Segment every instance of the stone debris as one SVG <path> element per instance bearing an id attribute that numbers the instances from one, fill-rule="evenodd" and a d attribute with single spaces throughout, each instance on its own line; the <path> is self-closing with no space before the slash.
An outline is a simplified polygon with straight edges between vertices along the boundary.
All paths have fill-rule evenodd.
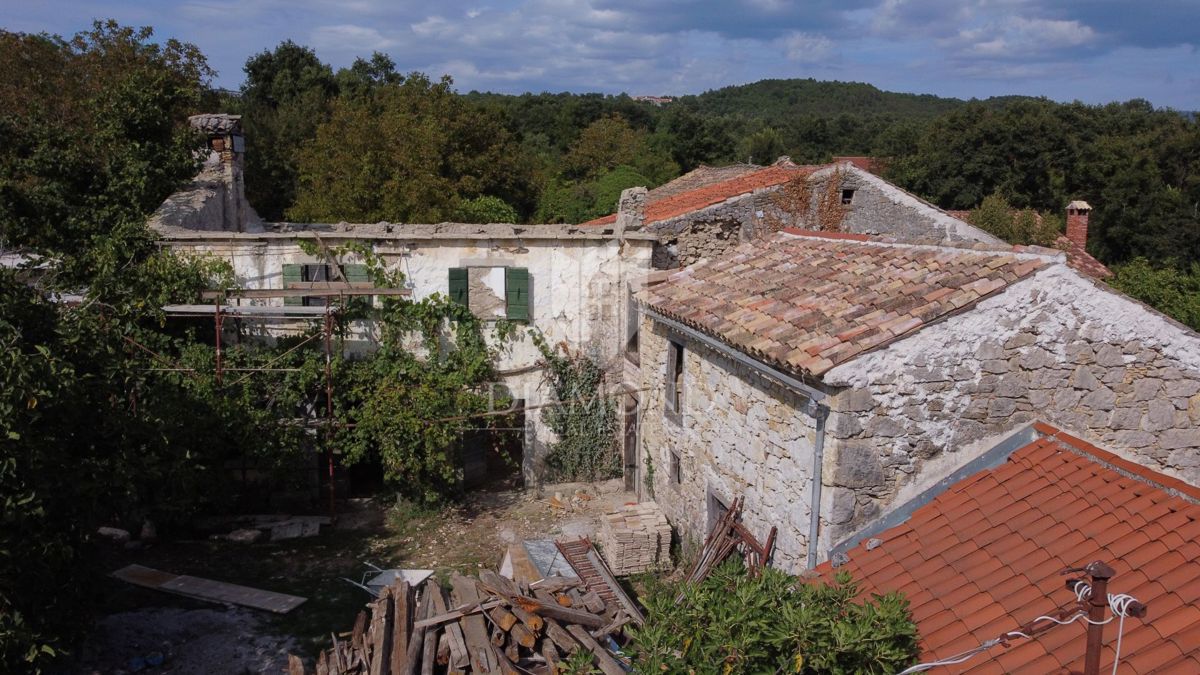
<path id="1" fill-rule="evenodd" d="M 627 575 L 661 568 L 669 564 L 670 556 L 671 528 L 667 518 L 655 502 L 644 502 L 637 504 L 627 504 L 616 512 L 602 516 L 598 542 L 614 574 Z"/>

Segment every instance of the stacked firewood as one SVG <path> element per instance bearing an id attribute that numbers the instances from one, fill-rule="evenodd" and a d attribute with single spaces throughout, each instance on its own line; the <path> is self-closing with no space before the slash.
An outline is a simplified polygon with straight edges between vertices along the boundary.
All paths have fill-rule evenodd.
<path id="1" fill-rule="evenodd" d="M 625 640 L 621 629 L 631 620 L 617 603 L 607 603 L 576 578 L 552 577 L 530 584 L 518 583 L 487 570 L 476 578 L 452 575 L 449 598 L 432 578 L 415 590 L 402 580 L 389 587 L 359 615 L 351 632 L 333 636 L 332 647 L 320 653 L 316 666 L 316 675 L 424 675 L 466 673 L 487 673 L 556 675 L 561 662 L 580 651 L 590 654 L 593 665 L 607 675 L 623 675 L 627 668 L 613 649 Z M 291 675 L 306 675 L 298 659 L 291 659 Z"/>

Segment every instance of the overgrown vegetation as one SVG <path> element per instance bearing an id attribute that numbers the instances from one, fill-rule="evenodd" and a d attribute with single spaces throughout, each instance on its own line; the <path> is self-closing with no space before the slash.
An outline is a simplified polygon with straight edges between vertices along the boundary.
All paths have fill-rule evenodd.
<path id="1" fill-rule="evenodd" d="M 245 459 L 266 477 L 311 461 L 331 427 L 314 425 L 326 410 L 324 359 L 318 326 L 273 346 L 238 340 L 222 349 L 226 378 L 217 379 L 211 321 L 167 321 L 161 308 L 168 303 L 196 302 L 201 288 L 230 288 L 233 281 L 227 264 L 181 257 L 159 247 L 145 223 L 150 211 L 196 172 L 203 141 L 186 125 L 188 115 L 210 107 L 207 64 L 197 48 L 173 41 L 154 43 L 150 32 L 104 23 L 70 40 L 0 32 L 0 129 L 11 142 L 0 147 L 0 244 L 29 258 L 23 270 L 0 270 L 0 508 L 0 671 L 39 672 L 87 628 L 96 572 L 93 540 L 98 524 L 118 525 L 137 532 L 147 520 L 166 533 L 201 510 L 222 511 L 239 506 L 236 498 L 261 499 L 270 489 L 237 493 L 225 467 L 229 459 Z M 442 297 L 415 302 L 387 298 L 375 309 L 360 301 L 338 320 L 339 346 L 352 318 L 372 318 L 384 337 L 383 350 L 363 359 L 334 358 L 338 442 L 353 459 L 377 459 L 403 492 L 428 503 L 459 492 L 457 446 L 465 416 L 488 409 L 494 352 L 473 315 Z M 364 250 L 331 252 L 332 256 L 354 254 L 369 264 L 377 281 L 392 286 L 403 281 Z M 250 374 L 231 368 L 274 369 Z"/>
<path id="2" fill-rule="evenodd" d="M 546 376 L 554 395 L 555 405 L 543 410 L 543 420 L 558 439 L 550 445 L 546 460 L 550 480 L 558 481 L 587 481 L 608 479 L 619 475 L 621 469 L 617 448 L 618 421 L 616 404 L 604 389 L 604 371 L 583 354 L 570 355 L 565 345 L 551 346 L 539 333 L 532 333 L 532 339 L 542 355 L 546 366 Z"/>
<path id="3" fill-rule="evenodd" d="M 1142 257 L 1115 268 L 1110 284 L 1126 293 L 1162 311 L 1195 330 L 1200 331 L 1200 263 L 1194 263 L 1186 270 L 1167 265 L 1154 265 Z"/>
<path id="4" fill-rule="evenodd" d="M 1057 238 L 1063 232 L 1062 219 L 1052 214 L 1039 214 L 1031 209 L 1015 210 L 1004 197 L 998 194 L 994 194 L 985 198 L 979 207 L 971 211 L 968 220 L 971 224 L 1012 244 L 1035 245 L 1046 247 L 1053 247 Z"/>
<path id="5" fill-rule="evenodd" d="M 702 583 L 654 583 L 641 598 L 647 609 L 647 624 L 630 630 L 635 648 L 635 665 L 637 672 L 663 673 L 894 673 L 913 663 L 918 652 L 916 627 L 908 613 L 907 601 L 899 594 L 876 596 L 869 600 L 855 600 L 858 590 L 847 573 L 840 573 L 834 583 L 800 579 L 769 567 L 757 576 L 750 576 L 740 561 L 733 559 L 721 565 Z"/>

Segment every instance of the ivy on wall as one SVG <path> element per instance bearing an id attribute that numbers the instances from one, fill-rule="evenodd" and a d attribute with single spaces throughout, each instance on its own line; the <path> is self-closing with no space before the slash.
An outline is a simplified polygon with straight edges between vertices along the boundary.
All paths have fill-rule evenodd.
<path id="1" fill-rule="evenodd" d="M 592 360 L 581 354 L 570 354 L 564 343 L 552 347 L 541 334 L 534 332 L 530 334 L 546 365 L 546 377 L 558 404 L 543 410 L 543 420 L 558 438 L 550 445 L 546 460 L 548 478 L 554 481 L 588 481 L 603 480 L 619 476 L 621 469 L 617 446 L 618 416 L 615 402 L 604 394 L 604 371 Z"/>

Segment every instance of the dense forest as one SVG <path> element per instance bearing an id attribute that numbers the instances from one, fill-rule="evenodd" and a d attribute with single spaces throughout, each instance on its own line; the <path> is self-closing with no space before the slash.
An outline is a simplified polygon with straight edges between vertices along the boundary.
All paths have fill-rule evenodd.
<path id="1" fill-rule="evenodd" d="M 30 672 L 51 663 L 85 624 L 93 560 L 89 553 L 97 524 L 184 523 L 193 513 L 233 499 L 222 488 L 222 463 L 239 452 L 278 462 L 313 452 L 305 430 L 276 422 L 324 408 L 323 361 L 309 334 L 273 347 L 227 347 L 222 358 L 242 368 L 277 362 L 280 374 L 221 383 L 211 377 L 214 351 L 204 335 L 165 321 L 163 303 L 196 301 L 200 289 L 229 281 L 227 265 L 178 257 L 159 247 L 144 222 L 160 201 L 194 175 L 202 142 L 186 127 L 187 114 L 218 111 L 242 113 L 247 134 L 247 193 L 264 218 L 312 221 L 467 221 L 576 222 L 612 211 L 624 187 L 660 184 L 701 164 L 766 163 L 785 153 L 800 162 L 825 162 L 835 155 L 871 155 L 885 159 L 888 179 L 948 209 L 1000 204 L 1058 214 L 1070 198 L 1093 204 L 1092 252 L 1118 270 L 1113 284 L 1200 329 L 1200 126 L 1194 118 L 1138 101 L 1096 106 L 1017 97 L 970 101 L 884 92 L 868 85 L 797 80 L 769 81 L 687 96 L 660 108 L 623 95 L 458 93 L 449 77 L 401 72 L 387 55 L 372 54 L 336 71 L 304 46 L 286 42 L 249 58 L 239 91 L 215 90 L 205 57 L 196 47 L 109 22 L 71 38 L 0 32 L 0 247 L 28 257 L 21 269 L 0 269 L 0 623 L 0 671 Z M 463 392 L 491 377 L 489 349 L 476 322 L 456 304 L 433 301 L 385 303 L 375 316 L 389 330 L 423 329 L 427 345 L 445 344 L 435 330 L 453 323 L 455 350 L 429 349 L 442 360 L 433 364 L 397 347 L 353 363 L 337 360 L 339 441 L 355 457 L 372 457 L 415 498 L 435 500 L 454 492 L 457 462 L 443 450 L 460 428 L 435 421 L 485 404 Z M 72 305 L 52 301 L 68 295 L 82 298 Z"/>
<path id="2" fill-rule="evenodd" d="M 247 116 L 249 192 L 253 204 L 269 219 L 404 221 L 511 217 L 526 222 L 575 222 L 611 212 L 621 189 L 635 185 L 654 186 L 703 164 L 768 163 L 785 154 L 802 163 L 820 163 L 838 155 L 868 155 L 884 159 L 888 179 L 944 208 L 972 209 L 994 194 L 1016 207 L 1058 214 L 1070 199 L 1087 199 L 1094 207 L 1091 246 L 1096 257 L 1113 266 L 1140 258 L 1185 272 L 1200 259 L 1200 126 L 1192 115 L 1155 108 L 1143 99 L 1098 106 L 1013 96 L 970 101 L 882 91 L 868 84 L 798 80 L 769 80 L 710 91 L 657 106 L 620 95 L 553 93 L 509 95 L 475 92 L 457 94 L 448 75 L 436 81 L 421 73 L 401 74 L 388 56 L 377 53 L 337 72 L 304 46 L 288 42 L 248 59 L 244 86 L 216 103 Z"/>

